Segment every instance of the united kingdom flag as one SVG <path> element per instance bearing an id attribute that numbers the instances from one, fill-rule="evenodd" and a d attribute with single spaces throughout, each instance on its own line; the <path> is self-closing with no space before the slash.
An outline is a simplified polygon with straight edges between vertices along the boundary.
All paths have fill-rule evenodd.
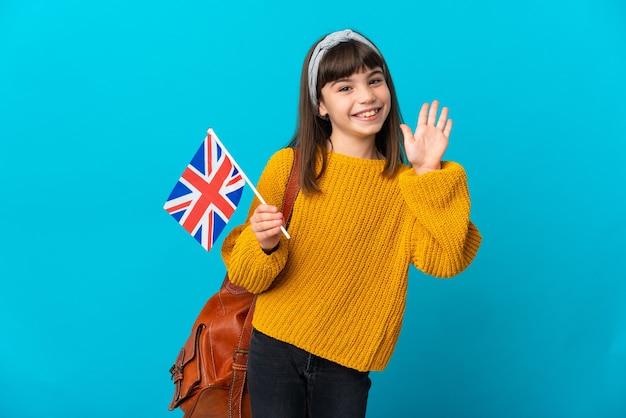
<path id="1" fill-rule="evenodd" d="M 173 217 L 209 252 L 235 210 L 241 198 L 245 182 L 245 177 L 237 165 L 211 129 L 209 129 L 207 136 L 178 181 L 165 203 L 164 208 Z"/>

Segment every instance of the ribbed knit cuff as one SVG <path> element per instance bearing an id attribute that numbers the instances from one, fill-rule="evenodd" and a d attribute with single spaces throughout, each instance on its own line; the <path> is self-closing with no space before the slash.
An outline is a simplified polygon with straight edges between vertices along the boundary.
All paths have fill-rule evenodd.
<path id="1" fill-rule="evenodd" d="M 281 236 L 281 241 L 277 249 L 269 255 L 264 252 L 249 225 L 241 233 L 234 246 L 230 258 L 229 277 L 233 283 L 243 287 L 252 293 L 260 293 L 269 288 L 273 281 L 283 268 L 287 260 L 288 252 L 288 246 L 285 238 Z"/>
<path id="2" fill-rule="evenodd" d="M 453 199 L 460 199 L 466 202 L 469 209 L 469 193 L 467 187 L 467 180 L 465 171 L 461 165 L 457 163 L 449 161 L 443 161 L 441 169 L 417 175 L 413 169 L 407 170 L 401 174 L 399 183 L 404 197 L 410 207 L 414 208 L 422 206 L 427 202 L 433 207 L 442 208 L 448 207 Z"/>

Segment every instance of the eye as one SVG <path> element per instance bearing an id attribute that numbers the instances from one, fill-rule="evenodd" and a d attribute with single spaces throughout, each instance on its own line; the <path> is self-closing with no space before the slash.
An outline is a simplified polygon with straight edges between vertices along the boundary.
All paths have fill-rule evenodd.
<path id="1" fill-rule="evenodd" d="M 382 83 L 384 83 L 384 79 L 380 78 L 375 78 L 371 80 L 370 81 L 369 83 L 374 85 Z"/>
<path id="2" fill-rule="evenodd" d="M 346 92 L 351 90 L 351 87 L 347 85 L 343 85 L 345 86 L 340 86 L 338 90 L 340 92 Z"/>

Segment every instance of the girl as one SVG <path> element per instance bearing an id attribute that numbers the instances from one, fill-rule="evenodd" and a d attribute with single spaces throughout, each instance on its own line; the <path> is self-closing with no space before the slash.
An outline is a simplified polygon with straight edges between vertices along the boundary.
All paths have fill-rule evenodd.
<path id="1" fill-rule="evenodd" d="M 232 282 L 257 295 L 248 363 L 248 384 L 253 418 L 298 417 L 364 417 L 370 385 L 369 371 L 385 369 L 399 335 L 404 312 L 409 263 L 434 277 L 451 277 L 463 271 L 473 261 L 482 237 L 469 219 L 470 203 L 465 171 L 459 164 L 442 161 L 453 124 L 445 106 L 437 119 L 439 102 L 422 105 L 415 132 L 402 123 L 391 75 L 379 50 L 363 36 L 347 29 L 322 38 L 309 50 L 302 70 L 298 127 L 289 146 L 299 147 L 300 193 L 295 202 L 289 228 L 292 239 L 286 240 L 280 230 L 284 220 L 279 208 L 293 160 L 293 148 L 284 148 L 273 155 L 259 179 L 258 190 L 267 198 L 268 206 L 253 200 L 247 223 L 234 229 L 225 240 L 221 251 Z"/>

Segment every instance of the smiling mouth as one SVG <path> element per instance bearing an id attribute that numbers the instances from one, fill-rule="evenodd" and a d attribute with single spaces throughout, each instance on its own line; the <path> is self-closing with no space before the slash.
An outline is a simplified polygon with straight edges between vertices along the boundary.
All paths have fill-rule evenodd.
<path id="1" fill-rule="evenodd" d="M 380 108 L 376 108 L 378 109 L 368 110 L 368 111 L 356 114 L 355 113 L 355 117 L 364 118 L 368 118 L 376 115 L 380 110 Z"/>

